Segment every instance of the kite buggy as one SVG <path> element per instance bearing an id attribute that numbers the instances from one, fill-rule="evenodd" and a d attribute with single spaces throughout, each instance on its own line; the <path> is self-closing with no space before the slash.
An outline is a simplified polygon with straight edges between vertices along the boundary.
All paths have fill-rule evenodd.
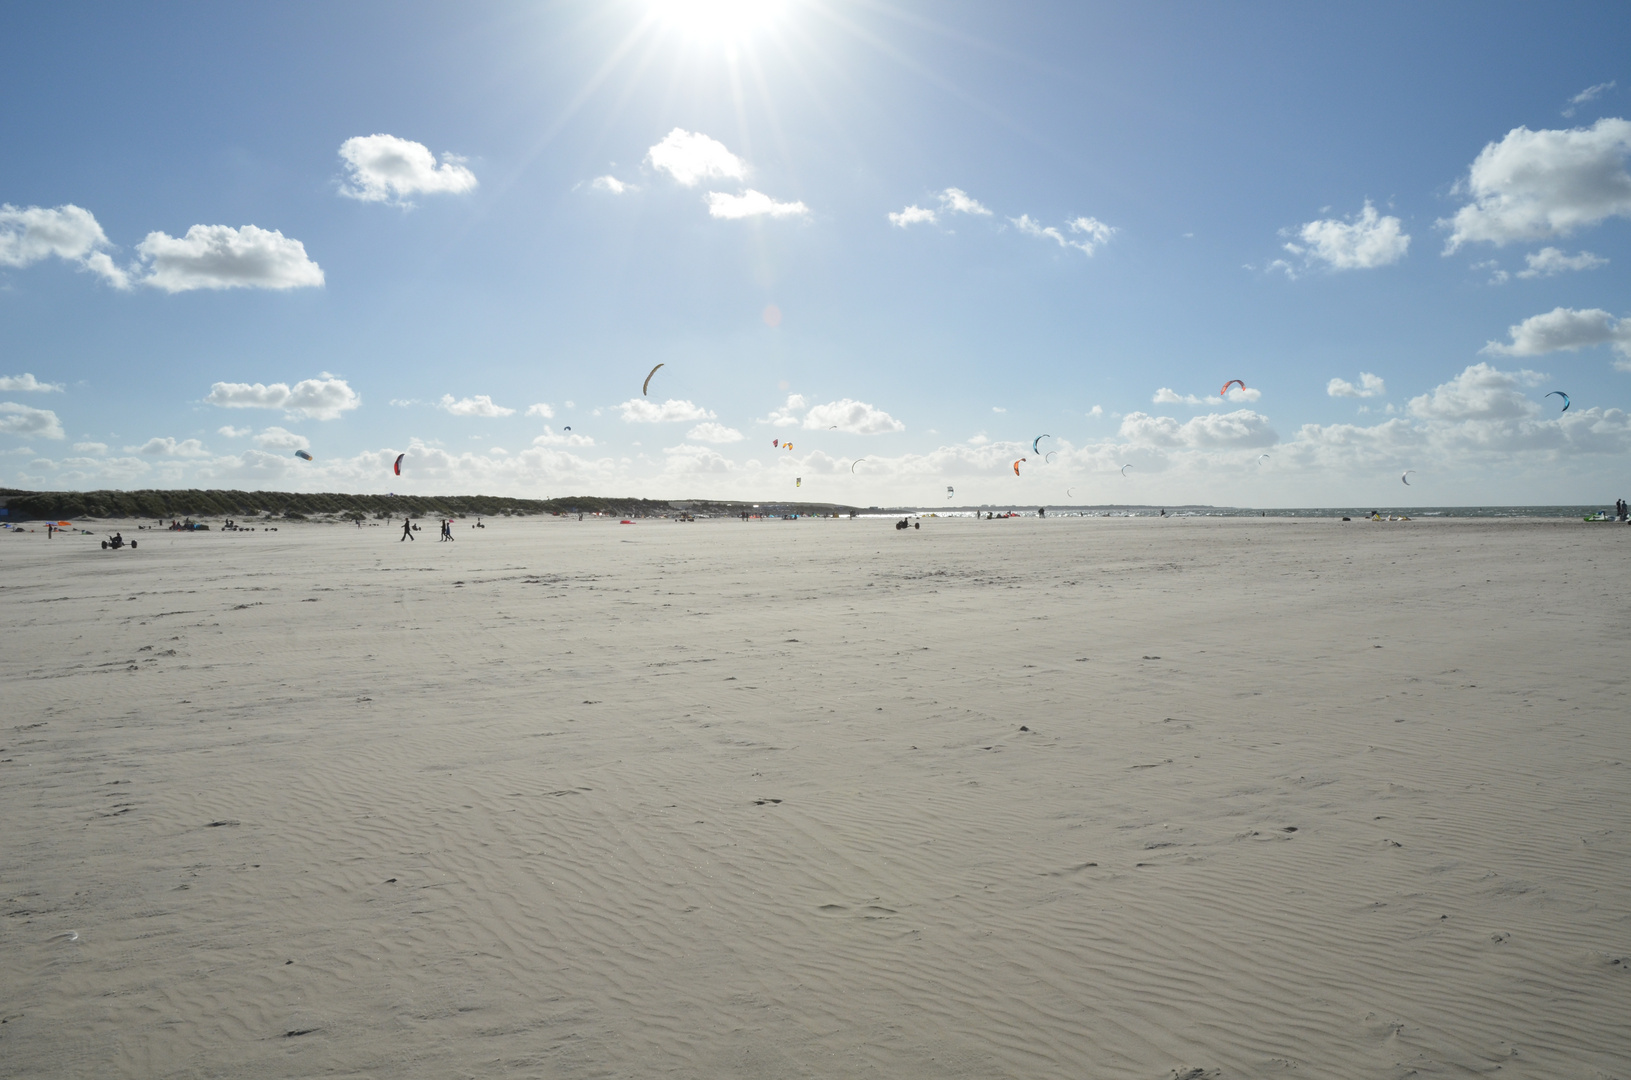
<path id="1" fill-rule="evenodd" d="M 137 547 L 137 541 L 133 540 L 127 542 L 122 537 L 122 535 L 117 532 L 105 540 L 101 541 L 101 548 L 104 550 L 117 550 L 127 545 L 134 551 Z"/>

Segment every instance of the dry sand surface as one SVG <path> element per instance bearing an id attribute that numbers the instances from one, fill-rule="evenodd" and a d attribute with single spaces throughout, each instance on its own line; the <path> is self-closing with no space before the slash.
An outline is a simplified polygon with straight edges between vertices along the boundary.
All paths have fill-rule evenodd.
<path id="1" fill-rule="evenodd" d="M 505 520 L 401 544 L 392 529 L 285 525 L 278 533 L 139 534 L 139 551 L 101 552 L 90 537 L 0 536 L 4 709 L 0 755 L 0 1074 L 9 1077 L 1267 1077 L 1459 1076 L 1631 1078 L 1631 569 L 1631 528 L 1575 523 L 959 519 L 898 533 L 887 520 L 675 524 Z"/>

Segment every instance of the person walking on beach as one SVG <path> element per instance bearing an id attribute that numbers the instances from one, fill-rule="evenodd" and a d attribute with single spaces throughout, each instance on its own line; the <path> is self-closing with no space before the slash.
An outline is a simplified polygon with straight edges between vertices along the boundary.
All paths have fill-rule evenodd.
<path id="1" fill-rule="evenodd" d="M 409 518 L 405 517 L 404 522 L 404 532 L 399 541 L 406 540 L 414 540 L 417 539 L 413 536 L 411 523 Z"/>
<path id="2" fill-rule="evenodd" d="M 455 538 L 451 531 L 451 519 L 444 519 L 442 523 L 441 537 L 441 541 L 453 541 Z"/>

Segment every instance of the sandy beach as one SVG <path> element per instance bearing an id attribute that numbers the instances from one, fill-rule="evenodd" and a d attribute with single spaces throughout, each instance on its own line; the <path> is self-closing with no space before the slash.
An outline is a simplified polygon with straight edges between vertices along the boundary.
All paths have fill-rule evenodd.
<path id="1" fill-rule="evenodd" d="M 902 534 L 887 520 L 620 524 L 546 519 L 455 523 L 453 544 L 392 529 L 283 524 L 277 533 L 137 533 L 139 551 L 103 552 L 92 537 L 0 536 L 5 721 L 0 731 L 0 1072 L 4 1077 L 840 1077 L 1207 1078 L 1450 1075 L 1631 1079 L 1631 528 L 1574 522 L 932 519 Z"/>

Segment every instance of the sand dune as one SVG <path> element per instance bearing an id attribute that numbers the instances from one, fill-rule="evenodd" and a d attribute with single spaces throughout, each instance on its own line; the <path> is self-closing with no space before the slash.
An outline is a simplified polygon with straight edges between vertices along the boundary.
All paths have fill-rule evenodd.
<path id="1" fill-rule="evenodd" d="M 1626 693 L 1630 529 L 1563 523 L 960 519 L 899 534 L 888 521 L 641 523 L 512 520 L 401 544 L 388 529 L 288 525 L 276 533 L 141 536 L 138 552 L 101 552 L 89 538 L 0 537 L 5 713 L 0 742 L 0 1075 L 70 1077 L 1175 1077 L 1631 1076 L 1631 766 Z"/>

